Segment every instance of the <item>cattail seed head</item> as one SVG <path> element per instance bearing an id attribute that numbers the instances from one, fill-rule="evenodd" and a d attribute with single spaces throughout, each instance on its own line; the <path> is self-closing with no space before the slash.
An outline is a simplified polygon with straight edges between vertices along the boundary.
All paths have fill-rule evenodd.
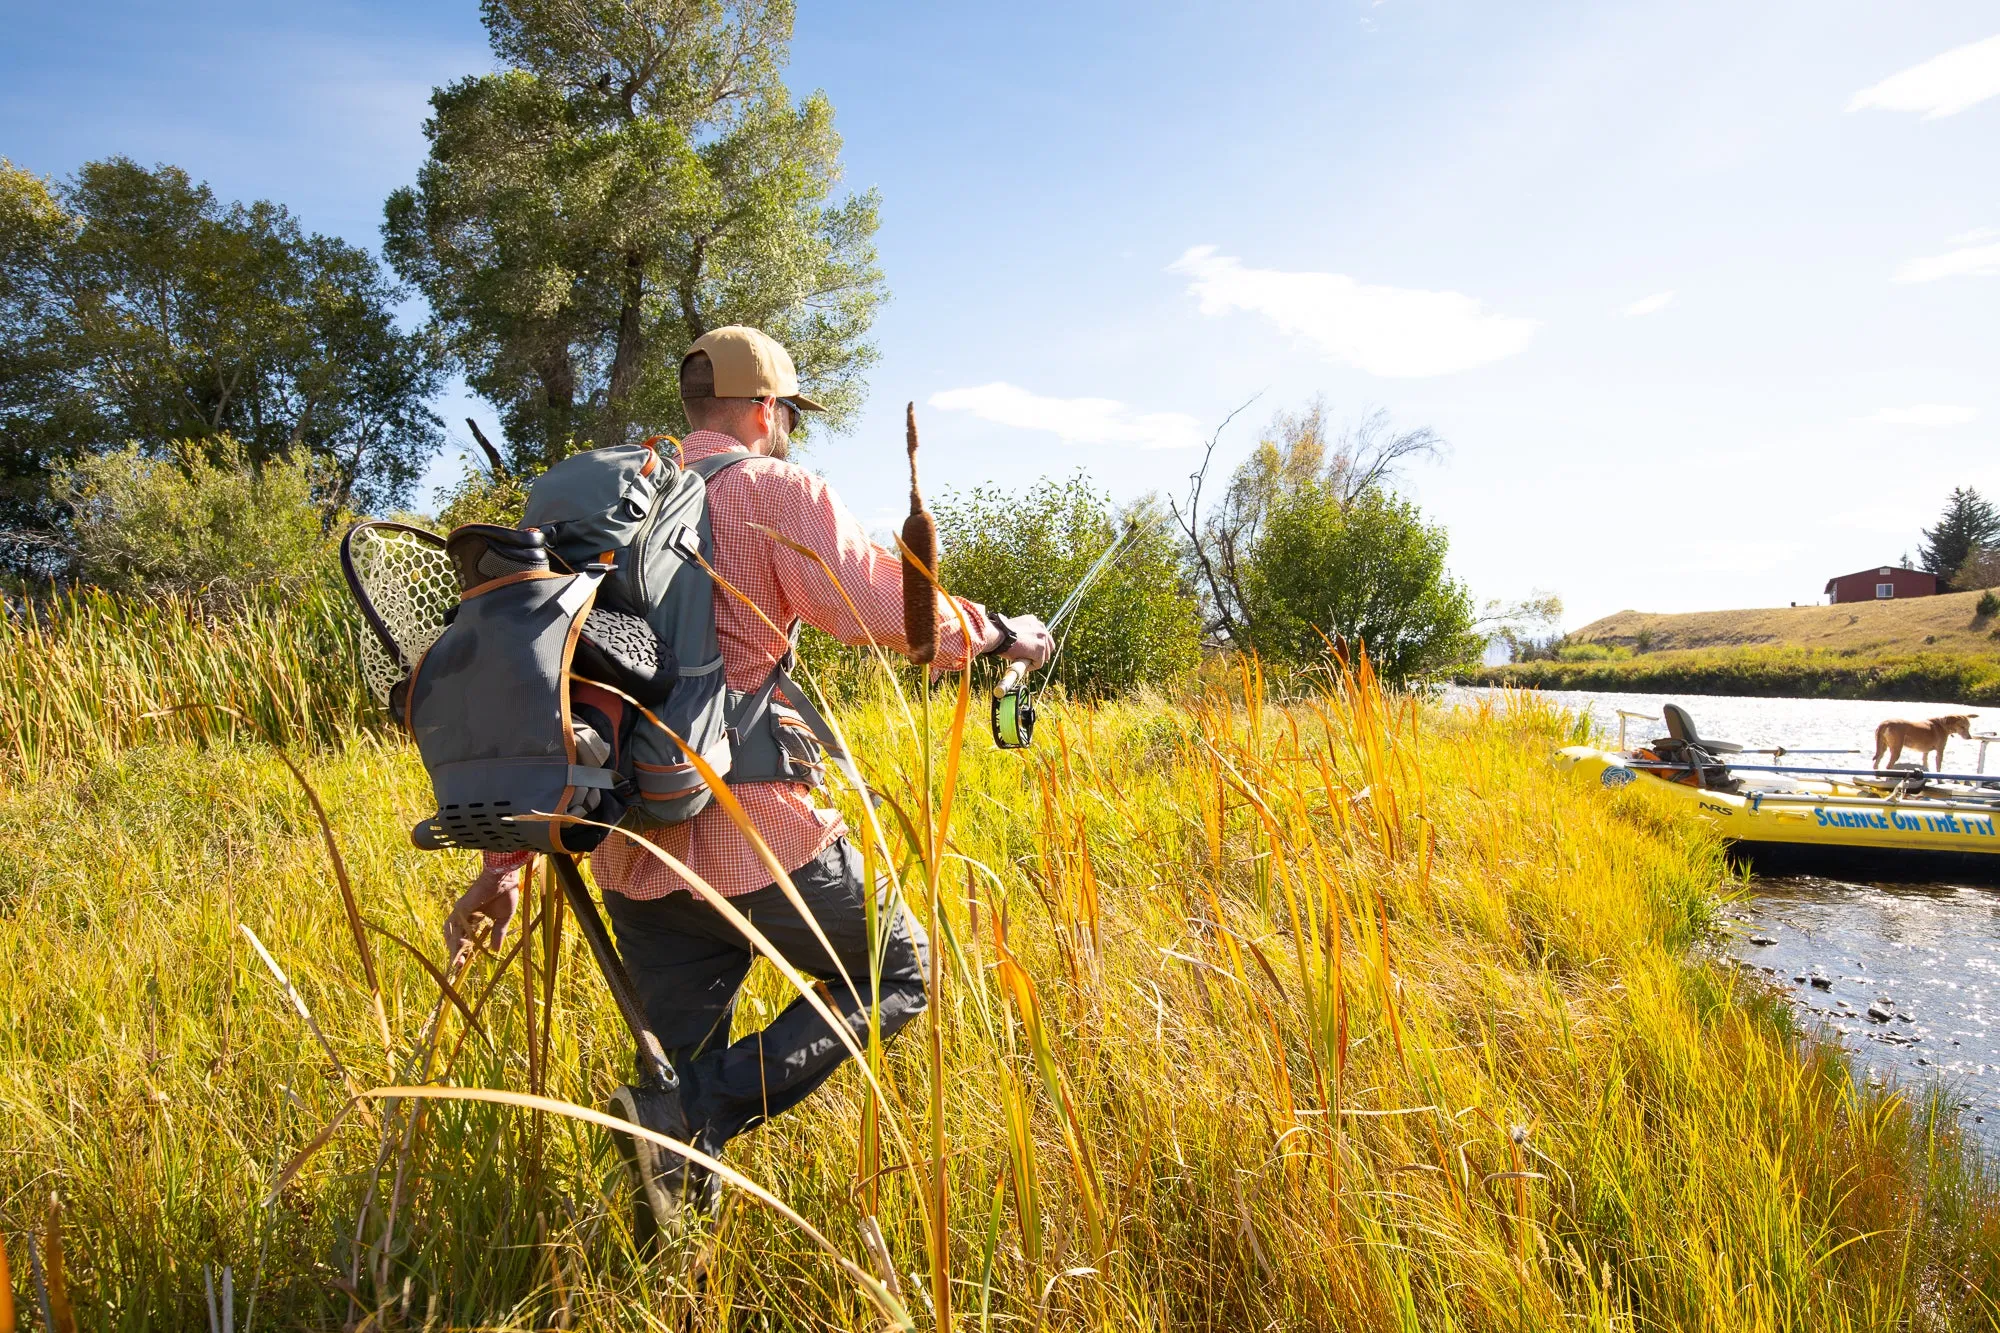
<path id="1" fill-rule="evenodd" d="M 905 628 L 910 660 L 921 665 L 931 662 L 936 655 L 937 615 L 935 591 L 925 569 L 935 573 L 938 547 L 936 525 L 921 499 L 916 462 L 918 438 L 913 401 L 906 409 L 906 447 L 909 464 L 911 509 L 902 529 L 903 546 L 902 577 Z"/>

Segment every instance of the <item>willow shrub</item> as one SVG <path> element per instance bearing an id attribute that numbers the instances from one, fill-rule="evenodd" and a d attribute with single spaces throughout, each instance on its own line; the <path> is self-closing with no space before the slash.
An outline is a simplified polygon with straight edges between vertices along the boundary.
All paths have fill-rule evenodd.
<path id="1" fill-rule="evenodd" d="M 1344 502 L 1333 488 L 1316 481 L 1294 489 L 1273 505 L 1246 563 L 1242 593 L 1252 646 L 1273 659 L 1301 666 L 1323 661 L 1329 640 L 1361 641 L 1384 680 L 1399 685 L 1431 677 L 1478 656 L 1483 642 L 1474 631 L 1475 613 L 1470 593 L 1447 570 L 1448 537 L 1442 525 L 1426 523 L 1415 504 L 1375 488 Z"/>
<path id="2" fill-rule="evenodd" d="M 322 575 L 330 566 L 341 525 L 329 522 L 313 498 L 323 470 L 307 458 L 276 458 L 253 467 L 244 448 L 225 436 L 215 440 L 174 442 L 165 458 L 147 458 L 135 445 L 78 461 L 67 476 L 80 573 L 87 582 L 119 593 L 225 595 L 273 584 L 295 585 Z"/>
<path id="3" fill-rule="evenodd" d="M 1201 626 L 1195 598 L 1183 575 L 1176 544 L 1155 502 L 1146 499 L 1120 512 L 1081 475 L 1062 481 L 1044 479 L 1017 493 L 990 485 L 948 494 L 934 505 L 941 538 L 940 577 L 946 589 L 1006 613 L 1051 616 L 1100 555 L 1130 524 L 1137 526 L 1133 540 L 1089 592 L 1064 628 L 1062 654 L 1049 676 L 1072 692 L 1099 694 L 1186 679 L 1200 661 Z"/>

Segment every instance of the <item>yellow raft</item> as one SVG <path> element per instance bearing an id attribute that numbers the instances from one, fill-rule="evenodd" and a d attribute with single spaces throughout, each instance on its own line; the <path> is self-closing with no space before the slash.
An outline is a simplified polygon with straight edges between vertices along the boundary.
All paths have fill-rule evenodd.
<path id="1" fill-rule="evenodd" d="M 2000 873 L 2000 776 L 1930 774 L 1908 767 L 1868 772 L 1731 762 L 1739 747 L 1698 737 L 1683 709 L 1667 704 L 1668 737 L 1627 753 L 1574 745 L 1558 752 L 1558 765 L 1611 789 L 1639 782 L 1695 809 L 1739 848 L 1761 860 L 1807 861 L 1834 874 L 1878 870 L 1966 870 L 1987 875 Z"/>
<path id="2" fill-rule="evenodd" d="M 1993 800 L 1886 794 L 1883 784 L 1868 784 L 1837 779 L 1734 774 L 1737 791 L 1704 789 L 1648 768 L 1635 768 L 1633 756 L 1578 746 L 1559 751 L 1558 764 L 1610 788 L 1640 781 L 1694 807 L 1734 842 L 1814 848 L 2000 855 L 2000 808 Z"/>

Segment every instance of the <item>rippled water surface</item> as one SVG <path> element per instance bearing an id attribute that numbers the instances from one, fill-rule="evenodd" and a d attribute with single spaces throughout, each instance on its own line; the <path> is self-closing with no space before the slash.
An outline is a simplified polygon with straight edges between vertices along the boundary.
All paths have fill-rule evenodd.
<path id="1" fill-rule="evenodd" d="M 1841 1040 L 1872 1072 L 1915 1085 L 1940 1081 L 1964 1108 L 1969 1127 L 2000 1147 L 2000 863 L 1991 883 L 1896 883 L 1803 877 L 1756 879 L 1752 896 L 1732 909 L 1738 935 L 1730 951 L 1786 989 L 1801 1013 Z M 1947 705 L 1863 701 L 1551 692 L 1549 698 L 1590 715 L 1615 742 L 1621 709 L 1658 716 L 1661 703 L 1673 700 L 1689 710 L 1701 735 L 1754 747 L 1872 750 L 1872 729 L 1882 719 L 1981 710 Z M 1953 739 L 1946 752 L 1945 771 L 1972 773 L 1979 761 L 1979 745 Z M 1872 752 L 1793 759 L 1831 767 L 1869 767 Z M 1635 744 L 1664 732 L 1654 723 L 1628 720 L 1626 737 Z M 1974 731 L 2000 730 L 2000 710 L 1989 709 L 1975 719 Z M 2000 770 L 2000 743 L 1988 754 L 1988 771 Z"/>

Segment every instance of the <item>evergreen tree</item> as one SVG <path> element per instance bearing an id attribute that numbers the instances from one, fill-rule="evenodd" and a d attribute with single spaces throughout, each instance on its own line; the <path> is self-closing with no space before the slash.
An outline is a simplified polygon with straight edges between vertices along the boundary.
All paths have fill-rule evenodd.
<path id="1" fill-rule="evenodd" d="M 1924 530 L 1920 554 L 1921 568 L 1945 580 L 1953 578 L 1971 555 L 1982 548 L 2000 543 L 2000 511 L 1971 488 L 1954 488 L 1936 527 Z"/>
<path id="2" fill-rule="evenodd" d="M 515 470 L 531 474 L 575 447 L 680 427 L 677 363 L 687 344 L 714 326 L 753 323 L 787 344 L 810 392 L 828 405 L 835 427 L 859 404 L 862 373 L 875 357 L 864 337 L 883 294 L 874 256 L 878 201 L 872 191 L 829 204 L 841 170 L 831 104 L 817 92 L 794 105 L 780 77 L 793 24 L 790 0 L 484 0 L 483 18 L 502 70 L 437 89 L 426 128 L 431 151 L 415 185 L 392 194 L 386 206 L 386 251 L 400 273 L 428 296 L 437 326 L 471 385 L 501 410 Z"/>

